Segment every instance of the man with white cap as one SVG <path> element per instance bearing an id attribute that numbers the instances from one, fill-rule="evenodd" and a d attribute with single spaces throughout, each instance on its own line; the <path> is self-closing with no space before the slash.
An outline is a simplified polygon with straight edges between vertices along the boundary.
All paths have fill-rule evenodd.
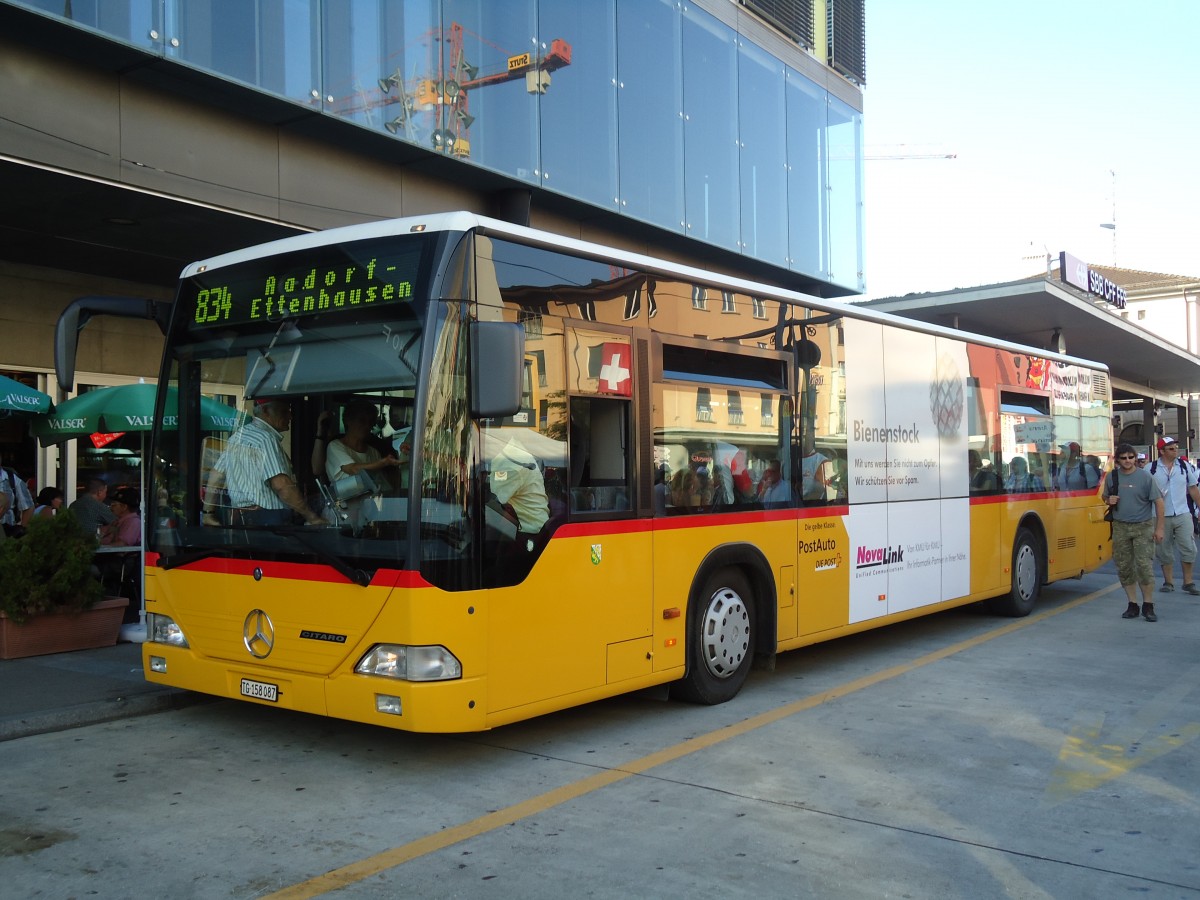
<path id="1" fill-rule="evenodd" d="M 1172 436 L 1163 436 L 1157 443 L 1159 457 L 1147 469 L 1164 496 L 1165 535 L 1157 550 L 1157 558 L 1162 568 L 1164 579 L 1161 591 L 1165 593 L 1174 591 L 1173 564 L 1177 548 L 1181 560 L 1183 591 L 1192 595 L 1200 595 L 1200 590 L 1193 581 L 1193 567 L 1196 556 L 1196 547 L 1194 533 L 1193 510 L 1200 501 L 1197 470 L 1185 460 L 1179 458 L 1180 446 Z"/>

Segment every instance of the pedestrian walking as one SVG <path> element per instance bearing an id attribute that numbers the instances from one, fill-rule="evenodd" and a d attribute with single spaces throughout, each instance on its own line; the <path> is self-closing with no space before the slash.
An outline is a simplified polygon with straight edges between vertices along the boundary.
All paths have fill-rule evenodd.
<path id="1" fill-rule="evenodd" d="M 1121 584 L 1129 601 L 1123 617 L 1130 619 L 1139 617 L 1138 592 L 1140 588 L 1142 603 L 1140 614 L 1149 622 L 1157 621 L 1153 598 L 1153 565 L 1155 545 L 1164 539 L 1164 503 L 1162 495 L 1149 471 L 1136 467 L 1136 452 L 1132 445 L 1123 442 L 1116 449 L 1116 468 L 1104 481 L 1104 499 L 1113 511 L 1113 557 Z"/>
<path id="2" fill-rule="evenodd" d="M 1164 497 L 1164 539 L 1157 549 L 1157 558 L 1165 578 L 1160 592 L 1167 593 L 1175 590 L 1173 573 L 1175 556 L 1178 549 L 1182 572 L 1182 591 L 1192 595 L 1200 595 L 1193 578 L 1193 567 L 1196 556 L 1194 525 L 1194 511 L 1200 507 L 1200 485 L 1196 468 L 1181 457 L 1179 445 L 1173 437 L 1167 436 L 1158 441 L 1159 457 L 1147 468 Z"/>

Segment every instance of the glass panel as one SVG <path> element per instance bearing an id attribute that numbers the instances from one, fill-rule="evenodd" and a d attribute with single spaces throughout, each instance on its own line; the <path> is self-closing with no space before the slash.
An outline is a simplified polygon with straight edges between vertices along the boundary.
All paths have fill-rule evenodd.
<path id="1" fill-rule="evenodd" d="M 835 283 L 860 292 L 865 290 L 862 232 L 863 179 L 862 174 L 862 115 L 844 103 L 831 97 L 829 101 L 829 193 L 830 279 Z"/>
<path id="2" fill-rule="evenodd" d="M 965 394 L 968 436 L 968 458 L 969 492 L 974 493 L 991 493 L 1002 487 L 998 474 L 1001 469 L 1001 463 L 993 449 L 998 446 L 997 436 L 992 433 L 993 416 L 988 411 L 989 399 L 994 407 L 997 386 L 993 383 L 981 389 L 979 377 L 967 377 Z"/>
<path id="3" fill-rule="evenodd" d="M 656 279 L 653 285 L 654 300 L 654 326 L 661 331 L 680 335 L 737 341 L 744 346 L 760 348 L 775 348 L 777 344 L 776 332 L 788 308 L 776 301 L 689 283 Z"/>
<path id="4" fill-rule="evenodd" d="M 739 44 L 739 123 L 741 147 L 740 174 L 741 200 L 741 248 L 747 255 L 782 265 L 786 265 L 788 246 L 787 186 L 784 81 L 784 67 L 779 60 L 747 41 L 741 40 Z"/>
<path id="5" fill-rule="evenodd" d="M 453 133 L 452 152 L 457 156 L 534 183 L 541 179 L 537 153 L 537 101 L 541 90 L 554 90 L 549 81 L 573 77 L 571 71 L 539 73 L 537 62 L 548 54 L 536 42 L 535 0 L 507 0 L 504 4 L 479 0 L 443 0 L 443 20 L 446 31 L 444 77 L 457 83 L 459 94 L 444 97 L 445 120 L 443 127 Z"/>
<path id="6" fill-rule="evenodd" d="M 166 6 L 167 56 L 278 95 L 306 102 L 314 102 L 313 92 L 318 88 L 316 46 L 313 36 L 317 31 L 316 18 L 320 0 L 171 0 Z"/>
<path id="7" fill-rule="evenodd" d="M 566 518 L 568 469 L 562 321 L 554 316 L 521 319 L 522 309 L 514 303 L 502 311 L 504 321 L 524 321 L 526 328 L 526 398 L 521 409 L 515 416 L 481 422 L 478 484 L 483 508 L 484 536 L 482 554 L 485 585 L 513 584 L 524 578 L 554 531 Z"/>
<path id="8" fill-rule="evenodd" d="M 323 6 L 321 41 L 323 82 L 322 97 L 326 111 L 390 133 L 407 140 L 429 146 L 433 132 L 441 127 L 440 108 L 432 101 L 436 95 L 429 87 L 440 71 L 442 49 L 437 0 L 398 3 L 393 0 L 357 0 L 353 3 L 328 3 Z"/>
<path id="9" fill-rule="evenodd" d="M 673 0 L 645 0 L 636 4 L 624 4 L 618 11 L 618 124 L 621 213 L 681 232 L 683 225 L 683 172 L 678 160 L 683 159 L 681 70 L 681 16 Z"/>
<path id="10" fill-rule="evenodd" d="M 785 474 L 789 469 L 787 448 L 777 424 L 785 417 L 744 417 L 741 408 L 729 402 L 737 393 L 687 385 L 661 384 L 655 386 L 655 482 L 653 491 L 656 515 L 675 515 L 733 509 L 784 507 L 794 504 L 793 492 Z M 787 402 L 781 395 L 761 395 L 782 406 Z"/>
<path id="11" fill-rule="evenodd" d="M 684 135 L 685 209 L 688 235 L 720 246 L 735 247 L 738 239 L 737 61 L 734 32 L 707 14 L 694 8 L 687 8 L 683 20 Z"/>
<path id="12" fill-rule="evenodd" d="M 1095 429 L 1089 429 L 1089 434 L 1084 435 L 1081 414 L 1084 408 L 1092 406 L 1090 394 L 1090 376 L 1075 366 L 1048 361 L 1048 385 L 1051 392 L 1055 434 L 1055 445 L 1050 463 L 1051 488 L 1063 491 L 1088 490 L 1097 487 L 1102 477 L 1100 452 L 1107 456 L 1108 437 L 1101 433 L 1099 441 Z"/>
<path id="13" fill-rule="evenodd" d="M 1091 371 L 1076 367 L 1081 418 L 1081 441 L 1085 458 L 1096 466 L 1102 473 L 1110 469 L 1110 452 L 1113 444 L 1112 411 L 1108 390 L 1108 379 L 1098 375 L 1094 377 Z"/>
<path id="14" fill-rule="evenodd" d="M 827 198 L 825 174 L 827 101 L 825 91 L 796 71 L 787 69 L 785 90 L 787 117 L 789 267 L 812 277 L 825 278 L 828 273 L 826 228 L 826 210 Z"/>
<path id="15" fill-rule="evenodd" d="M 1000 404 L 1001 445 L 1003 457 L 1007 462 L 1004 485 L 1006 491 L 1013 493 L 1041 492 L 1047 490 L 1049 485 L 1049 453 L 1053 440 L 1053 424 L 1048 397 L 1002 390 Z M 1030 364 L 1046 362 L 1029 357 Z"/>
<path id="16" fill-rule="evenodd" d="M 569 499 L 571 513 L 608 513 L 628 511 L 631 507 L 631 473 L 629 430 L 632 389 L 631 350 L 628 335 L 572 328 L 567 330 L 568 386 L 573 395 L 570 402 L 570 470 Z"/>
<path id="17" fill-rule="evenodd" d="M 17 0 L 16 5 L 40 11 L 80 26 L 91 28 L 115 38 L 143 48 L 161 50 L 163 45 L 162 24 L 159 10 L 161 0 L 125 0 L 121 2 L 101 0 Z"/>
<path id="18" fill-rule="evenodd" d="M 409 546 L 410 485 L 422 484 L 425 496 L 412 519 L 421 523 L 421 558 L 448 584 L 470 576 L 463 460 L 474 432 L 465 424 L 465 401 L 454 392 L 462 380 L 462 328 L 455 321 L 435 343 L 429 418 L 417 428 L 432 424 L 420 455 L 412 452 L 420 437 L 401 433 L 411 423 L 411 405 L 426 371 L 421 364 L 430 254 L 430 237 L 405 235 L 251 261 L 199 273 L 182 285 L 172 359 L 181 399 L 178 418 L 156 436 L 157 549 L 167 554 L 262 554 L 261 558 L 333 560 L 347 575 L 404 562 Z M 228 385 L 247 402 L 202 403 L 206 385 Z M 425 468 L 420 473 L 407 471 L 422 455 Z M 321 516 L 330 527 L 301 528 L 301 521 L 319 524 Z"/>
<path id="19" fill-rule="evenodd" d="M 641 273 L 590 260 L 504 241 L 476 237 L 481 301 L 499 299 L 520 309 L 519 321 L 536 320 L 550 315 L 616 324 L 624 324 L 657 312 L 656 283 Z"/>
<path id="20" fill-rule="evenodd" d="M 617 121 L 615 0 L 590 0 L 585 4 L 574 0 L 541 0 L 539 7 L 539 31 L 542 44 L 548 45 L 556 39 L 571 46 L 571 66 L 553 74 L 552 85 L 539 96 L 542 186 L 610 209 L 617 204 L 617 136 L 612 124 Z"/>
<path id="21" fill-rule="evenodd" d="M 848 502 L 847 457 L 847 423 L 845 413 L 845 351 L 841 319 L 818 313 L 805 317 L 803 310 L 793 309 L 792 321 L 798 326 L 791 329 L 790 340 L 802 346 L 797 355 L 801 362 L 799 381 L 801 390 L 797 403 L 797 445 L 795 482 L 802 485 L 802 495 L 806 505 Z"/>

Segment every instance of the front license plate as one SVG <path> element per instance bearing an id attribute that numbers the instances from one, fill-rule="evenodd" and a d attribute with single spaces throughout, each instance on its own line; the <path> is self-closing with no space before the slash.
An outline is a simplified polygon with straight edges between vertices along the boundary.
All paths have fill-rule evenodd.
<path id="1" fill-rule="evenodd" d="M 278 686 L 274 684 L 260 682 L 248 679 L 241 679 L 240 686 L 240 691 L 242 695 L 247 697 L 274 702 L 278 702 Z"/>

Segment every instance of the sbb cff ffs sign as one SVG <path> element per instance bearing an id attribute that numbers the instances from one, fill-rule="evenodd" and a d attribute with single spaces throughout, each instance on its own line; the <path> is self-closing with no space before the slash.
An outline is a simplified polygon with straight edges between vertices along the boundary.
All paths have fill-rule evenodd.
<path id="1" fill-rule="evenodd" d="M 1088 289 L 1091 293 L 1099 295 L 1108 302 L 1121 309 L 1126 308 L 1126 293 L 1124 289 L 1118 286 L 1094 270 L 1088 269 L 1088 275 L 1089 285 Z"/>
<path id="2" fill-rule="evenodd" d="M 1060 276 L 1063 281 L 1080 289 L 1099 296 L 1106 301 L 1120 309 L 1126 308 L 1126 293 L 1124 289 L 1115 284 L 1111 280 L 1086 266 L 1082 261 L 1062 251 L 1060 255 Z"/>

